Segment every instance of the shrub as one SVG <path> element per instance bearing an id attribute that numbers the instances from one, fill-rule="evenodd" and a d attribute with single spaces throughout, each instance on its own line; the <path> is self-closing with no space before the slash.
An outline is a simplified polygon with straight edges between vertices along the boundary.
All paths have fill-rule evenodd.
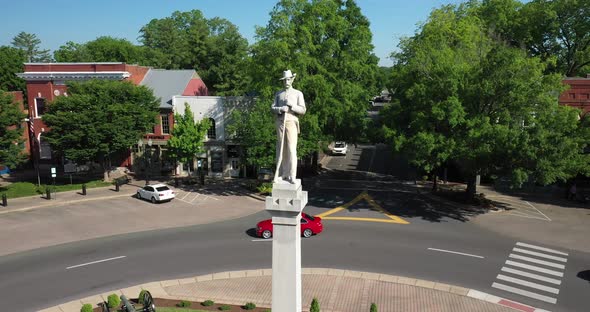
<path id="1" fill-rule="evenodd" d="M 225 311 L 223 310 L 230 310 L 231 308 L 231 307 L 227 305 L 223 305 L 219 307 L 219 310 Z"/>
<path id="2" fill-rule="evenodd" d="M 317 299 L 318 298 L 313 298 L 311 303 L 310 312 L 320 312 L 320 308 L 319 303 Z"/>
<path id="3" fill-rule="evenodd" d="M 257 191 L 262 194 L 271 194 L 272 192 L 272 183 L 268 182 L 263 182 L 265 183 L 261 183 L 257 188 Z"/>
<path id="4" fill-rule="evenodd" d="M 143 301 L 144 294 L 148 291 L 146 290 L 141 290 L 138 296 L 138 303 L 142 305 L 146 304 Z"/>
<path id="5" fill-rule="evenodd" d="M 189 307 L 191 306 L 191 302 L 190 301 L 182 300 L 183 301 L 179 301 L 181 302 L 176 305 L 179 307 Z"/>
<path id="6" fill-rule="evenodd" d="M 120 306 L 121 302 L 119 297 L 115 294 L 110 294 L 107 299 L 109 308 L 115 308 Z"/>
<path id="7" fill-rule="evenodd" d="M 215 302 L 211 300 L 207 300 L 201 303 L 203 304 L 201 305 L 206 306 L 212 306 L 214 303 Z"/>
<path id="8" fill-rule="evenodd" d="M 256 308 L 256 305 L 254 303 L 250 302 L 249 302 L 245 304 L 243 308 L 246 310 L 252 310 Z"/>
<path id="9" fill-rule="evenodd" d="M 377 305 L 375 303 L 371 303 L 370 310 L 370 312 L 378 312 Z"/>
<path id="10" fill-rule="evenodd" d="M 93 312 L 93 308 L 91 304 L 84 304 L 81 308 L 80 312 Z"/>

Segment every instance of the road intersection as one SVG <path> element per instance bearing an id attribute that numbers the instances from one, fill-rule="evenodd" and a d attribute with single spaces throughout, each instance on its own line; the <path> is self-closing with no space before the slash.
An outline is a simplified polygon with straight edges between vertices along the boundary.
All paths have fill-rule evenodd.
<path id="1" fill-rule="evenodd" d="M 487 213 L 428 196 L 425 191 L 409 183 L 388 177 L 383 172 L 364 173 L 359 167 L 374 170 L 383 166 L 376 163 L 382 156 L 366 154 L 357 158 L 375 162 L 370 164 L 340 164 L 355 170 L 334 170 L 319 177 L 304 180 L 304 188 L 309 190 L 310 198 L 306 213 L 323 216 L 325 232 L 302 241 L 302 266 L 309 268 L 329 268 L 396 275 L 479 290 L 490 295 L 550 311 L 578 311 L 587 305 L 586 299 L 590 284 L 578 275 L 589 269 L 590 249 L 578 242 L 554 243 L 553 238 L 524 234 L 549 226 L 557 231 L 552 236 L 566 235 L 567 227 L 557 227 L 567 219 L 538 203 L 530 202 L 554 221 L 520 217 L 502 212 Z M 47 247 L 0 256 L 0 293 L 7 309 L 18 311 L 29 311 L 146 282 L 228 271 L 270 268 L 271 245 L 257 240 L 252 229 L 257 222 L 268 217 L 261 202 L 239 196 L 225 185 L 217 189 L 199 191 L 181 190 L 184 200 L 155 206 L 128 196 L 69 205 L 61 208 L 39 209 L 0 215 L 0 246 L 9 246 L 10 232 L 22 238 L 21 245 L 51 233 L 52 228 L 60 227 L 72 237 L 61 245 L 40 244 Z M 15 222 L 35 227 L 39 233 L 14 226 Z M 496 229 L 497 222 L 502 222 L 504 234 Z M 133 226 L 131 231 L 121 231 L 123 225 Z M 346 159 L 342 157 L 332 160 L 337 163 Z M 232 217 L 224 219 L 220 217 L 221 213 Z M 508 232 L 515 227 L 520 231 Z"/>

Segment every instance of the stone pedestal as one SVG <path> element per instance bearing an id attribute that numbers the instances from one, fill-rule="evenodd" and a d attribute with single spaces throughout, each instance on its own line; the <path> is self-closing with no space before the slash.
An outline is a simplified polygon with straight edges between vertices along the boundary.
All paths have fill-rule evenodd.
<path id="1" fill-rule="evenodd" d="M 301 312 L 302 308 L 301 256 L 301 234 L 300 225 L 301 213 L 307 202 L 307 191 L 302 191 L 301 180 L 296 179 L 294 185 L 283 181 L 273 183 L 272 196 L 266 197 L 266 209 L 272 215 L 273 231 L 272 262 L 272 311 L 289 312 Z"/>

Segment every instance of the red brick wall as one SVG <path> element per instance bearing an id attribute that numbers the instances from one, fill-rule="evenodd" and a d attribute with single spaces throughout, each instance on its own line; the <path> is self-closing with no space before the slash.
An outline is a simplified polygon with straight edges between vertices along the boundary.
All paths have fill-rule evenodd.
<path id="1" fill-rule="evenodd" d="M 565 105 L 575 107 L 581 109 L 583 112 L 583 114 L 590 112 L 590 77 L 588 78 L 572 78 L 564 79 L 563 82 L 564 84 L 569 85 L 569 89 L 565 91 L 560 95 L 559 102 L 561 105 Z"/>
<path id="2" fill-rule="evenodd" d="M 191 79 L 190 81 L 186 87 L 182 95 L 185 96 L 207 96 L 208 94 L 208 90 L 204 82 L 199 78 L 194 78 L 196 79 Z"/>

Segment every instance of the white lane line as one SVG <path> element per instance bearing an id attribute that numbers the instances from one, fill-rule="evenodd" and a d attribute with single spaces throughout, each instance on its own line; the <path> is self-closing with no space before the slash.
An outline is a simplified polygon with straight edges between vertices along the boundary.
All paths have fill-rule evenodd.
<path id="1" fill-rule="evenodd" d="M 536 289 L 555 294 L 559 294 L 559 289 L 542 285 L 540 284 L 535 283 L 526 281 L 521 279 L 511 277 L 500 274 L 496 277 L 497 279 L 517 284 L 522 285 L 527 287 Z"/>
<path id="2" fill-rule="evenodd" d="M 513 248 L 513 252 L 518 252 L 531 255 L 549 259 L 562 262 L 567 262 L 567 259 L 565 258 L 553 256 L 538 252 L 531 251 L 524 249 L 518 248 L 514 247 L 516 248 Z"/>
<path id="3" fill-rule="evenodd" d="M 513 261 L 507 260 L 504 264 L 522 268 L 523 268 L 536 271 L 555 276 L 562 277 L 563 277 L 563 273 L 561 272 L 551 270 L 531 265 L 521 263 Z"/>
<path id="4" fill-rule="evenodd" d="M 103 262 L 115 260 L 124 258 L 127 256 L 120 256 L 116 257 L 100 260 L 90 262 L 76 265 L 65 268 L 67 269 L 71 269 L 84 266 L 95 264 Z"/>
<path id="5" fill-rule="evenodd" d="M 254 240 L 250 240 L 253 242 L 272 242 L 272 239 L 252 239 Z"/>
<path id="6" fill-rule="evenodd" d="M 566 253 L 559 251 L 547 248 L 529 244 L 525 243 L 517 242 L 516 245 L 524 247 L 526 247 L 543 251 L 548 252 L 549 252 L 565 256 L 568 256 L 568 253 Z"/>
<path id="7" fill-rule="evenodd" d="M 555 304 L 557 301 L 557 299 L 532 292 L 513 287 L 498 283 L 494 282 L 492 285 L 493 288 L 495 288 L 514 293 L 531 298 L 532 298 L 550 303 Z"/>
<path id="8" fill-rule="evenodd" d="M 524 276 L 530 278 L 535 279 L 554 284 L 559 285 L 561 284 L 561 281 L 559 280 L 543 276 L 536 274 L 530 273 L 523 271 L 506 267 L 501 267 L 501 271 L 518 275 Z"/>
<path id="9" fill-rule="evenodd" d="M 485 257 L 481 256 L 470 254 L 453 251 L 446 250 L 434 248 L 428 248 L 428 250 L 438 251 L 443 252 L 455 254 L 461 255 L 478 258 L 483 258 Z"/>
<path id="10" fill-rule="evenodd" d="M 509 212 L 511 213 L 507 213 L 508 215 L 512 215 L 521 217 L 534 219 L 546 221 L 546 219 L 539 217 L 527 215 L 523 214 L 525 213 L 520 214 Z"/>
<path id="11" fill-rule="evenodd" d="M 190 195 L 190 192 L 186 192 L 185 196 L 181 199 L 183 200 Z"/>
<path id="12" fill-rule="evenodd" d="M 553 221 L 552 220 L 538 209 L 527 201 L 524 202 L 526 203 L 542 215 L 549 221 Z"/>
<path id="13" fill-rule="evenodd" d="M 561 270 L 565 269 L 565 266 L 560 264 L 558 264 L 551 262 L 540 260 L 533 258 L 523 256 L 512 254 L 511 255 L 510 253 L 509 258 L 512 258 L 526 261 L 544 265 L 556 268 L 563 269 Z"/>

